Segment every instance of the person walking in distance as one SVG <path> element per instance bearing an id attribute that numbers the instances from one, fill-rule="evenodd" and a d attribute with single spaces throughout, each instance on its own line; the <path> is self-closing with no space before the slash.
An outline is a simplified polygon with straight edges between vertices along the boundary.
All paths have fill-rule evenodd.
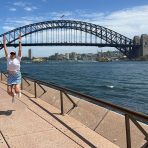
<path id="1" fill-rule="evenodd" d="M 10 96 L 12 96 L 12 103 L 16 100 L 14 100 L 17 94 L 20 99 L 21 95 L 21 90 L 20 88 L 21 80 L 20 63 L 22 55 L 22 53 L 21 36 L 18 37 L 19 45 L 18 51 L 18 55 L 17 56 L 15 51 L 11 51 L 9 55 L 8 50 L 6 43 L 6 36 L 3 37 L 3 42 L 4 46 L 5 56 L 7 60 L 7 70 L 8 74 L 7 83 L 7 91 Z"/>

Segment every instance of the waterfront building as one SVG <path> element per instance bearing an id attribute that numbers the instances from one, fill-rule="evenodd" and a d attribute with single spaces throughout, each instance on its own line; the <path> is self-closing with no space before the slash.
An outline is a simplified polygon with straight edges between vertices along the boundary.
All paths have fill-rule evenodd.
<path id="1" fill-rule="evenodd" d="M 69 60 L 69 53 L 65 53 L 65 59 L 68 60 Z"/>
<path id="2" fill-rule="evenodd" d="M 77 53 L 75 52 L 72 52 L 72 54 L 71 52 L 69 56 L 71 60 L 77 60 Z"/>

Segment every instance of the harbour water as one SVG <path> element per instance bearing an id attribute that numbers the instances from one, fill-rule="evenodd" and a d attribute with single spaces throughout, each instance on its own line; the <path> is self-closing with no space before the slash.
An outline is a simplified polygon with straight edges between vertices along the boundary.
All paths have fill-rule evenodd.
<path id="1" fill-rule="evenodd" d="M 56 84 L 90 95 L 113 103 L 142 113 L 148 114 L 148 62 L 138 62 L 133 61 L 115 62 L 57 62 L 53 62 L 43 63 L 22 63 L 21 69 L 23 76 L 28 76 L 39 79 L 43 81 L 56 83 Z M 1 62 L 0 66 L 0 70 L 6 71 L 6 62 Z"/>

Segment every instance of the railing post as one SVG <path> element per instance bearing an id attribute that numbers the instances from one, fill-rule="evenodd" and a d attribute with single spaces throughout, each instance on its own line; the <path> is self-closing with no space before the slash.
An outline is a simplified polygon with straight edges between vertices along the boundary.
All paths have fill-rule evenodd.
<path id="1" fill-rule="evenodd" d="M 2 71 L 1 73 L 1 82 L 2 80 Z"/>
<path id="2" fill-rule="evenodd" d="M 65 115 L 64 114 L 63 101 L 63 95 L 62 91 L 60 91 L 60 95 L 61 107 L 61 115 Z"/>
<path id="3" fill-rule="evenodd" d="M 125 114 L 125 122 L 126 134 L 126 138 L 127 148 L 131 148 L 131 139 L 130 130 L 130 126 L 129 115 L 127 114 Z"/>
<path id="4" fill-rule="evenodd" d="M 73 103 L 73 107 L 77 107 L 77 105 L 70 97 L 66 92 L 62 92 L 66 95 L 64 96 L 68 96 L 66 97 Z"/>
<path id="5" fill-rule="evenodd" d="M 35 98 L 37 98 L 37 94 L 36 87 L 36 82 L 34 80 L 34 88 L 35 94 Z"/>

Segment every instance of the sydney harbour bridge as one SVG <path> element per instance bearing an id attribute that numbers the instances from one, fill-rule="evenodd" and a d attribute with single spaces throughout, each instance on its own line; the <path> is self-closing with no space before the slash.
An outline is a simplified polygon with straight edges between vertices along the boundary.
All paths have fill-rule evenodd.
<path id="1" fill-rule="evenodd" d="M 90 23 L 80 21 L 68 20 L 55 20 L 51 21 L 48 21 L 31 24 L 14 29 L 4 33 L 0 35 L 0 49 L 4 48 L 3 47 L 3 36 L 5 36 L 7 40 L 7 46 L 11 46 L 16 47 L 18 46 L 18 36 L 21 35 L 22 37 L 22 46 L 86 46 L 107 47 L 113 47 L 117 48 L 120 52 L 127 56 L 129 59 L 133 59 L 137 57 L 137 51 L 140 47 L 142 45 L 137 44 L 131 39 L 105 27 Z"/>

